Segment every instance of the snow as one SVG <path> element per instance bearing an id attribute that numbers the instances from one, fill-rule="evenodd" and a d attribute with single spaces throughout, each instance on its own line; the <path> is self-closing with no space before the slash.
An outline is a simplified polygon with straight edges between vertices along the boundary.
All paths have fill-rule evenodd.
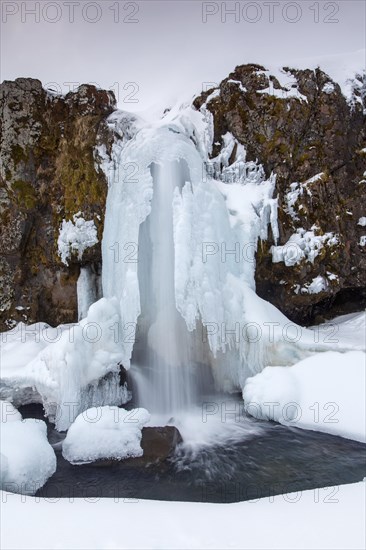
<path id="1" fill-rule="evenodd" d="M 141 431 L 144 425 L 150 421 L 150 414 L 144 409 L 133 409 L 129 411 L 117 407 L 105 406 L 87 409 L 78 416 L 70 427 L 63 442 L 62 451 L 64 458 L 73 464 L 81 464 L 103 459 L 113 459 L 120 460 L 132 457 L 142 457 L 143 451 L 140 445 L 142 435 Z"/>
<path id="2" fill-rule="evenodd" d="M 246 381 L 243 392 L 245 407 L 248 413 L 260 419 L 273 420 L 285 425 L 324 432 L 360 441 L 366 442 L 366 414 L 364 394 L 365 384 L 365 353 L 361 351 L 352 351 L 344 353 L 329 351 L 312 355 L 290 367 L 267 367 L 260 373 Z"/>
<path id="3" fill-rule="evenodd" d="M 363 247 L 366 246 L 366 235 L 360 237 L 359 246 Z"/>
<path id="4" fill-rule="evenodd" d="M 12 330 L 1 335 L 1 378 L 0 397 L 18 404 L 33 402 L 42 402 L 46 415 L 55 422 L 57 429 L 66 430 L 80 412 L 92 406 L 103 405 L 121 405 L 130 398 L 125 386 L 119 386 L 119 371 L 122 358 L 119 339 L 126 337 L 121 328 L 117 300 L 103 298 L 90 307 L 87 317 L 77 324 L 61 326 L 53 329 L 41 323 L 28 327 L 20 323 Z"/>
<path id="5" fill-rule="evenodd" d="M 2 424 L 8 422 L 12 422 L 22 420 L 22 417 L 18 410 L 9 402 L 8 401 L 0 400 L 0 424 L 2 427 Z"/>
<path id="6" fill-rule="evenodd" d="M 359 225 L 363 227 L 365 227 L 366 225 L 366 217 L 360 217 L 358 222 L 358 226 Z"/>
<path id="7" fill-rule="evenodd" d="M 307 102 L 308 101 L 306 96 L 300 93 L 297 87 L 291 87 L 284 89 L 279 89 L 274 87 L 272 82 L 270 80 L 270 85 L 268 88 L 261 90 L 257 90 L 257 93 L 270 95 L 278 99 L 289 99 L 294 98 L 303 101 Z"/>
<path id="8" fill-rule="evenodd" d="M 337 236 L 330 232 L 320 235 L 316 235 L 318 229 L 315 225 L 308 231 L 302 228 L 297 229 L 296 233 L 292 235 L 284 245 L 271 247 L 272 259 L 273 263 L 284 262 L 287 267 L 290 267 L 298 264 L 303 260 L 313 263 L 315 259 L 325 245 L 330 246 L 335 246 L 338 242 Z"/>
<path id="9" fill-rule="evenodd" d="M 311 328 L 317 336 L 316 339 L 322 340 L 329 343 L 334 347 L 341 345 L 343 349 L 356 350 L 366 350 L 366 311 L 361 311 L 363 312 L 349 314 L 340 316 L 320 325 Z"/>
<path id="10" fill-rule="evenodd" d="M 220 549 L 225 548 L 255 550 L 270 549 L 279 550 L 343 550 L 347 548 L 363 550 L 365 546 L 365 482 L 304 491 L 232 504 L 218 504 L 156 501 L 131 499 L 41 499 L 1 493 L 1 516 L 2 520 L 1 547 L 8 550 L 47 550 L 59 548 L 63 550 L 136 549 Z M 59 525 L 68 527 L 55 529 L 55 517 Z"/>
<path id="11" fill-rule="evenodd" d="M 0 405 L 1 414 L 0 437 L 0 471 L 1 489 L 6 491 L 19 492 L 30 495 L 35 493 L 53 474 L 56 470 L 56 456 L 47 439 L 47 428 L 45 422 L 30 418 L 23 421 L 20 413 L 9 403 L 1 400 Z"/>
<path id="12" fill-rule="evenodd" d="M 63 220 L 60 229 L 58 240 L 58 251 L 62 261 L 67 266 L 72 253 L 77 253 L 79 261 L 82 258 L 84 251 L 88 248 L 93 246 L 98 243 L 97 229 L 93 220 L 87 221 L 82 217 L 80 212 L 73 216 L 73 221 L 69 220 L 70 221 Z"/>
<path id="13" fill-rule="evenodd" d="M 228 83 L 232 83 L 238 85 L 239 88 L 241 92 L 246 93 L 247 91 L 247 90 L 243 85 L 241 81 L 239 81 L 232 79 L 230 79 L 226 82 Z"/>
<path id="14" fill-rule="evenodd" d="M 299 290 L 303 294 L 317 294 L 319 293 L 327 290 L 328 286 L 327 280 L 323 277 L 323 276 L 319 275 L 318 276 L 312 279 L 311 283 L 307 283 Z"/>
<path id="15" fill-rule="evenodd" d="M 322 89 L 323 92 L 329 95 L 331 94 L 335 91 L 335 87 L 333 83 L 332 82 L 329 82 L 325 83 Z"/>
<path id="16" fill-rule="evenodd" d="M 299 197 L 302 197 L 306 193 L 307 197 L 312 197 L 311 185 L 323 179 L 324 175 L 323 172 L 317 174 L 303 183 L 295 182 L 290 185 L 290 191 L 285 195 L 285 199 L 287 203 L 285 210 L 292 218 L 295 221 L 299 221 L 299 218 L 296 212 L 295 207 Z M 300 205 L 296 208 L 299 210 L 304 207 Z"/>
<path id="17" fill-rule="evenodd" d="M 315 69 L 319 67 L 335 82 L 339 85 L 343 94 L 350 103 L 354 102 L 353 87 L 355 76 L 357 74 L 364 75 L 365 67 L 365 48 L 360 50 L 344 53 L 340 53 L 310 57 L 299 58 L 291 60 L 289 59 L 287 64 L 296 69 Z M 270 66 L 268 67 L 273 75 L 277 76 L 278 68 Z"/>

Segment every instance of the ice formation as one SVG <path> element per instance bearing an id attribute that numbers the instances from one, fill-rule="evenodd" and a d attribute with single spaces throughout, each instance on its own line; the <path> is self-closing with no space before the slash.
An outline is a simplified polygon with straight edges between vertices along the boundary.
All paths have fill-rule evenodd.
<path id="1" fill-rule="evenodd" d="M 81 268 L 79 277 L 77 283 L 78 314 L 78 320 L 85 318 L 91 305 L 97 301 L 102 295 L 100 276 L 94 271 L 90 265 Z"/>
<path id="2" fill-rule="evenodd" d="M 141 430 L 150 419 L 149 413 L 144 409 L 135 409 L 128 411 L 119 407 L 105 406 L 91 408 L 86 410 L 78 416 L 70 427 L 62 447 L 62 453 L 65 459 L 74 464 L 79 464 L 91 462 L 102 459 L 111 459 L 120 460 L 132 457 L 142 456 L 143 452 L 140 444 L 142 435 Z"/>
<path id="3" fill-rule="evenodd" d="M 212 117 L 204 108 L 199 112 L 187 107 L 176 112 L 172 111 L 159 123 L 142 129 L 127 143 L 115 142 L 111 163 L 104 165 L 109 184 L 103 241 L 103 294 L 108 298 L 117 297 L 120 305 L 122 363 L 129 367 L 136 338 L 122 339 L 124 327 L 130 327 L 133 337 L 139 327 L 142 340 L 146 336 L 148 345 L 159 355 L 160 363 L 165 363 L 173 373 L 189 369 L 182 350 L 186 336 L 202 345 L 201 325 L 207 330 L 207 346 L 214 357 L 219 353 L 232 352 L 236 370 L 231 385 L 236 386 L 250 372 L 255 372 L 263 367 L 265 342 L 251 344 L 246 337 L 237 339 L 231 334 L 222 336 L 222 327 L 227 326 L 227 333 L 237 323 L 244 325 L 258 317 L 248 305 L 255 300 L 254 255 L 259 238 L 266 239 L 270 223 L 273 234 L 277 239 L 277 201 L 273 199 L 275 175 L 266 178 L 262 167 L 256 163 L 246 161 L 244 148 L 236 142 L 231 134 L 224 135 L 224 146 L 218 158 L 209 160 L 212 143 Z M 146 220 L 152 259 L 144 262 L 147 250 L 142 239 Z M 143 301 L 150 270 L 154 292 Z M 141 324 L 147 317 L 152 324 L 147 328 Z M 159 221 L 155 222 L 154 208 L 159 210 Z M 171 379 L 165 382 L 170 390 L 175 381 Z M 237 154 L 229 166 L 234 146 Z M 184 391 L 184 380 L 180 379 L 180 392 Z M 154 305 L 153 295 L 161 302 Z M 145 248 L 139 257 L 139 245 Z M 186 328 L 179 328 L 184 318 Z M 274 317 L 281 315 L 273 308 Z M 161 300 L 156 284 L 160 284 Z M 173 342 L 170 347 L 167 341 L 169 337 Z M 261 321 L 272 320 L 266 316 Z M 125 168 L 130 168 L 128 177 Z M 165 236 L 165 245 L 160 248 Z"/>
<path id="4" fill-rule="evenodd" d="M 42 402 L 47 416 L 56 423 L 58 430 L 65 430 L 80 412 L 94 405 L 119 405 L 128 401 L 129 395 L 126 386 L 119 385 L 119 373 L 121 356 L 118 338 L 114 329 L 119 319 L 117 299 L 108 300 L 103 298 L 90 307 L 87 317 L 78 324 L 53 328 L 41 323 L 27 327 L 21 323 L 12 330 L 2 335 L 1 349 L 2 359 L 0 397 L 18 404 L 33 402 Z"/>
<path id="5" fill-rule="evenodd" d="M 97 229 L 93 220 L 86 221 L 79 212 L 73 216 L 73 221 L 69 220 L 70 221 L 63 220 L 60 230 L 58 240 L 58 249 L 62 262 L 67 266 L 72 253 L 77 253 L 79 259 L 81 259 L 85 250 L 98 242 L 97 233 Z"/>

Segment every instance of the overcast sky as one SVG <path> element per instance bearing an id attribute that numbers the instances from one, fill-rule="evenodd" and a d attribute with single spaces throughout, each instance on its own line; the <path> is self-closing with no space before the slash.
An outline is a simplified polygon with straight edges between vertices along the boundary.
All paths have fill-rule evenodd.
<path id="1" fill-rule="evenodd" d="M 365 48 L 365 4 L 364 0 L 328 1 L 297 1 L 217 2 L 154 0 L 130 2 L 111 0 L 92 2 L 81 0 L 39 1 L 2 1 L 1 52 L 1 80 L 24 76 L 38 78 L 46 85 L 65 92 L 76 83 L 93 82 L 107 89 L 112 88 L 117 92 L 120 107 L 137 111 L 163 101 L 167 104 L 182 93 L 187 94 L 200 91 L 206 82 L 220 82 L 236 65 L 249 62 L 289 64 L 295 59 L 343 53 Z"/>

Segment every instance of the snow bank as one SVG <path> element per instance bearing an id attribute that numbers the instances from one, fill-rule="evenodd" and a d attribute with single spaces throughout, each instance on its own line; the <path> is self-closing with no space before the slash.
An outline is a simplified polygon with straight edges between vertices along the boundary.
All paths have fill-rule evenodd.
<path id="1" fill-rule="evenodd" d="M 87 221 L 82 217 L 80 212 L 73 216 L 73 221 L 69 220 L 70 221 L 63 220 L 60 230 L 58 240 L 58 251 L 62 261 L 66 265 L 68 265 L 68 259 L 71 257 L 72 253 L 77 253 L 79 261 L 81 259 L 85 250 L 98 243 L 97 229 L 93 220 Z"/>
<path id="2" fill-rule="evenodd" d="M 121 361 L 120 340 L 125 337 L 120 322 L 117 300 L 103 298 L 90 307 L 87 317 L 78 324 L 49 329 L 48 325 L 39 324 L 29 327 L 18 325 L 13 330 L 1 335 L 1 352 L 2 356 L 0 396 L 18 404 L 26 402 L 42 402 L 47 416 L 56 423 L 57 430 L 66 430 L 80 412 L 92 406 L 111 404 L 120 405 L 128 401 L 129 394 L 125 386 L 119 386 L 119 373 Z"/>
<path id="3" fill-rule="evenodd" d="M 17 495 L 1 494 L 2 546 L 8 550 L 17 550 L 61 548 L 65 550 L 136 549 L 220 549 L 227 548 L 247 550 L 343 550 L 347 548 L 363 550 L 365 546 L 365 521 L 366 483 L 361 482 L 353 484 L 303 491 L 245 502 L 230 504 L 217 504 L 155 501 L 131 499 L 75 499 L 71 502 L 66 499 L 38 499 L 27 497 L 25 502 Z M 55 529 L 55 517 L 59 525 L 67 525 L 67 529 Z M 121 535 L 121 521 L 123 530 Z"/>
<path id="4" fill-rule="evenodd" d="M 13 492 L 31 495 L 44 485 L 47 480 L 56 470 L 56 456 L 47 439 L 47 428 L 45 422 L 32 418 L 23 420 L 19 412 L 8 402 L 0 401 L 1 414 L 0 435 L 0 473 L 1 489 Z"/>
<path id="5" fill-rule="evenodd" d="M 259 374 L 247 380 L 243 392 L 246 411 L 257 418 L 273 420 L 285 425 L 325 432 L 364 442 L 366 441 L 365 378 L 365 353 L 360 351 L 342 353 L 330 351 L 311 356 L 290 367 L 267 367 Z"/>
<path id="6" fill-rule="evenodd" d="M 86 410 L 78 416 L 70 427 L 62 447 L 62 452 L 65 459 L 74 464 L 79 464 L 91 462 L 101 459 L 112 459 L 121 460 L 126 458 L 142 456 L 143 451 L 140 445 L 142 435 L 141 431 L 144 425 L 150 421 L 150 414 L 144 409 L 134 409 L 129 411 L 116 407 L 105 406 Z"/>

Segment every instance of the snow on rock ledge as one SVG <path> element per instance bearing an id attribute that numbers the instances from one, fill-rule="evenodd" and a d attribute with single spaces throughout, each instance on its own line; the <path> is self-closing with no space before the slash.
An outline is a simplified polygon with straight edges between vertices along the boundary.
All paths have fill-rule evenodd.
<path id="1" fill-rule="evenodd" d="M 73 221 L 69 220 L 70 221 L 63 220 L 58 239 L 58 251 L 62 261 L 67 266 L 72 253 L 77 253 L 79 261 L 82 258 L 84 251 L 88 248 L 93 246 L 98 243 L 97 229 L 93 220 L 86 221 L 81 215 L 81 212 L 79 212 L 73 216 Z"/>
<path id="2" fill-rule="evenodd" d="M 325 245 L 330 246 L 335 246 L 338 242 L 337 236 L 330 232 L 320 235 L 315 234 L 318 229 L 315 225 L 308 231 L 302 228 L 297 229 L 296 233 L 292 235 L 285 245 L 281 246 L 272 246 L 271 249 L 273 263 L 284 262 L 287 267 L 291 267 L 299 263 L 304 260 L 314 263 L 315 258 L 318 256 L 321 250 Z"/>
<path id="3" fill-rule="evenodd" d="M 140 444 L 142 435 L 141 430 L 150 420 L 150 415 L 146 409 L 140 408 L 129 411 L 116 407 L 105 406 L 90 408 L 79 415 L 71 426 L 64 441 L 62 450 L 64 458 L 74 464 L 87 463 L 102 459 L 111 459 L 120 460 L 132 457 L 139 457 L 144 454 Z"/>
<path id="4" fill-rule="evenodd" d="M 365 353 L 361 351 L 342 353 L 330 351 L 316 354 L 301 361 L 291 367 L 267 367 L 259 374 L 247 380 L 243 392 L 246 412 L 257 418 L 276 421 L 284 425 L 324 432 L 363 442 L 366 442 L 365 407 L 364 393 L 365 383 Z"/>
<path id="5" fill-rule="evenodd" d="M 47 428 L 45 422 L 31 418 L 23 420 L 19 412 L 9 402 L 1 401 L 0 406 L 1 413 L 0 446 L 1 451 L 0 460 L 0 479 L 1 489 L 12 492 L 32 495 L 47 482 L 56 470 L 56 456 L 47 439 Z"/>

